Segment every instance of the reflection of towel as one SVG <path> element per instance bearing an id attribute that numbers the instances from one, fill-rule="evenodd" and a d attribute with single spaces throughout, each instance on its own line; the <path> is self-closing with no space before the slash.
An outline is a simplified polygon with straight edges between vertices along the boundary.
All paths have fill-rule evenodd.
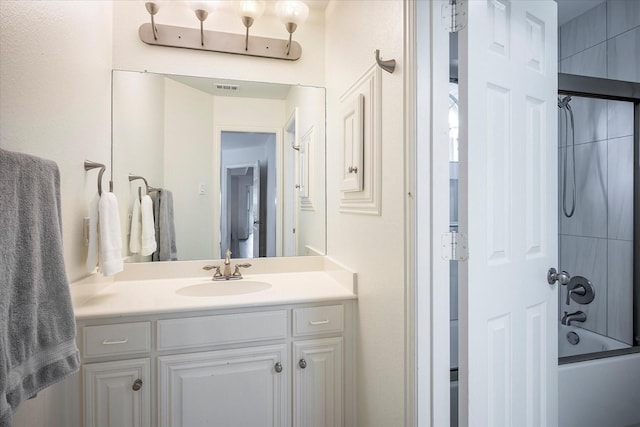
<path id="1" fill-rule="evenodd" d="M 123 270 L 122 246 L 122 242 L 119 212 L 117 200 L 114 194 L 110 192 L 103 192 L 99 202 L 99 224 L 100 246 L 102 261 L 102 273 L 106 276 L 111 276 Z"/>
<path id="2" fill-rule="evenodd" d="M 94 273 L 99 260 L 99 248 L 98 225 L 98 218 L 99 220 L 98 209 L 99 197 L 97 193 L 90 203 L 89 216 L 88 251 L 86 263 L 86 269 L 87 273 Z"/>
<path id="3" fill-rule="evenodd" d="M 141 248 L 141 238 L 142 228 L 141 207 L 139 197 L 135 197 L 135 198 L 132 210 L 131 227 L 130 233 L 129 250 L 131 253 L 136 254 L 140 252 Z"/>
<path id="4" fill-rule="evenodd" d="M 153 197 L 153 205 L 155 217 L 155 227 L 156 241 L 158 245 L 158 249 L 153 253 L 152 261 L 162 261 L 177 260 L 177 254 L 175 237 L 174 218 L 172 194 L 170 191 L 162 189 L 156 192 Z"/>
<path id="5" fill-rule="evenodd" d="M 13 413 L 20 404 L 40 391 L 77 371 L 80 365 L 78 352 L 75 342 L 76 333 L 75 322 L 63 257 L 60 196 L 60 177 L 57 165 L 50 161 L 0 149 L 0 426 L 8 426 L 12 424 Z"/>
<path id="6" fill-rule="evenodd" d="M 156 251 L 157 247 L 154 222 L 152 201 L 149 195 L 145 195 L 142 199 L 142 204 L 141 208 L 142 210 L 141 219 L 142 223 L 141 244 L 141 254 L 145 256 L 151 255 Z"/>

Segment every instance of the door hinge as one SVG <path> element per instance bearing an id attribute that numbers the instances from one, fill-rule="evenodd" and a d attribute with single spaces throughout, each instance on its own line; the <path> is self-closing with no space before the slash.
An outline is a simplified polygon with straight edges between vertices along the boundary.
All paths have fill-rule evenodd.
<path id="1" fill-rule="evenodd" d="M 454 231 L 448 233 L 444 233 L 441 238 L 442 259 L 446 260 L 465 261 L 469 258 L 468 252 L 466 235 Z"/>
<path id="2" fill-rule="evenodd" d="M 467 17 L 465 0 L 452 0 L 449 4 L 442 5 L 442 10 L 441 17 L 444 27 L 448 32 L 453 33 L 457 32 L 465 28 L 467 24 Z"/>

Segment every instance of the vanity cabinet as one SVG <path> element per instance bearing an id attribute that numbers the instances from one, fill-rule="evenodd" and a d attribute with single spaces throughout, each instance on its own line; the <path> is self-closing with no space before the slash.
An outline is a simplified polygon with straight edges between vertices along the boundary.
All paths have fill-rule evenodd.
<path id="1" fill-rule="evenodd" d="M 293 342 L 293 348 L 294 359 L 293 406 L 294 427 L 318 427 L 331 426 L 338 427 L 343 425 L 343 396 L 342 392 L 344 384 L 343 377 L 343 337 Z"/>
<path id="2" fill-rule="evenodd" d="M 176 426 L 288 426 L 287 386 L 289 378 L 288 372 L 284 367 L 289 366 L 286 345 L 255 347 L 161 357 L 158 360 L 159 384 L 159 425 L 163 427 Z"/>
<path id="3" fill-rule="evenodd" d="M 84 362 L 82 367 L 84 406 L 84 426 L 89 427 L 151 427 L 151 406 L 150 357 L 94 363 L 85 363 L 93 359 L 127 357 L 140 353 L 149 353 L 151 349 L 151 322 L 139 322 L 108 325 L 86 326 L 82 328 L 82 342 L 80 346 Z"/>
<path id="4" fill-rule="evenodd" d="M 353 370 L 353 334 L 352 329 L 353 301 L 333 301 L 320 304 L 306 304 L 152 315 L 127 318 L 96 319 L 78 322 L 83 360 L 84 406 L 84 425 L 101 427 L 144 426 L 175 427 L 218 426 L 338 427 L 353 425 L 353 374 L 345 375 Z"/>
<path id="5" fill-rule="evenodd" d="M 149 427 L 151 423 L 151 396 L 149 384 L 150 368 L 150 358 L 88 364 L 83 366 L 85 422 L 85 427 Z"/>

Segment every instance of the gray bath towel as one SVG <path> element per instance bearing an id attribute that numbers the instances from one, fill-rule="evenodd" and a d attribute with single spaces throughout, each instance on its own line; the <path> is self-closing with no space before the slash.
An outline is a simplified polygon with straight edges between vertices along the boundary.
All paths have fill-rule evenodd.
<path id="1" fill-rule="evenodd" d="M 174 219 L 173 200 L 171 191 L 161 189 L 152 194 L 154 216 L 154 220 L 157 248 L 152 257 L 152 261 L 173 261 L 177 260 L 177 256 L 176 241 Z"/>
<path id="2" fill-rule="evenodd" d="M 76 334 L 75 322 L 63 257 L 60 197 L 60 177 L 58 167 L 54 162 L 0 149 L 0 426 L 11 426 L 14 411 L 20 403 L 47 387 L 77 371 L 80 365 L 79 356 L 75 341 Z"/>

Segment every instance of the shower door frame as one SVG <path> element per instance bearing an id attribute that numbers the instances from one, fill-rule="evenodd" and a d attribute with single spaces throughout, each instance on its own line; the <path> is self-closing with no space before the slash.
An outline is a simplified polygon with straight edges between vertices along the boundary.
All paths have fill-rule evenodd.
<path id="1" fill-rule="evenodd" d="M 633 174 L 633 244 L 632 266 L 633 308 L 633 336 L 634 346 L 626 349 L 614 350 L 560 358 L 558 364 L 563 364 L 640 352 L 640 83 L 568 74 L 558 73 L 558 94 L 617 101 L 630 102 L 634 104 L 634 116 L 633 155 L 634 159 Z"/>

